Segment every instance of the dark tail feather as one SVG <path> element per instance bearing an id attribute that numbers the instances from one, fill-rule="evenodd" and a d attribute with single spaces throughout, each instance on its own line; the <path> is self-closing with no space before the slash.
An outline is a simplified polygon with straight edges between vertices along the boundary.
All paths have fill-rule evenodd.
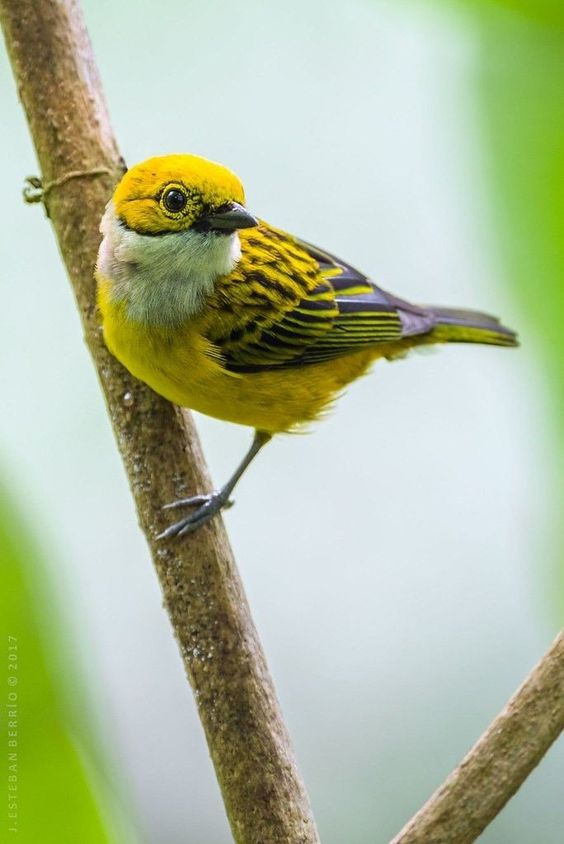
<path id="1" fill-rule="evenodd" d="M 490 344 L 504 346 L 518 346 L 517 333 L 502 325 L 498 319 L 490 315 L 476 311 L 460 309 L 454 309 L 438 307 L 427 307 L 425 311 L 433 317 L 434 325 L 429 335 L 430 342 L 464 342 Z"/>

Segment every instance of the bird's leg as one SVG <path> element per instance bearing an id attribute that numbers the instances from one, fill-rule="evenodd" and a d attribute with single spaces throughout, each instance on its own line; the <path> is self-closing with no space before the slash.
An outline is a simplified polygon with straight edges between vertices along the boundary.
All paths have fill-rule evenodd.
<path id="1" fill-rule="evenodd" d="M 231 505 L 230 496 L 237 483 L 247 468 L 261 449 L 271 438 L 271 434 L 256 430 L 251 446 L 243 459 L 227 483 L 218 490 L 207 494 L 180 499 L 167 505 L 162 509 L 174 509 L 182 507 L 198 507 L 191 514 L 168 527 L 156 538 L 165 539 L 174 536 L 183 536 L 194 531 L 207 522 L 223 509 Z"/>

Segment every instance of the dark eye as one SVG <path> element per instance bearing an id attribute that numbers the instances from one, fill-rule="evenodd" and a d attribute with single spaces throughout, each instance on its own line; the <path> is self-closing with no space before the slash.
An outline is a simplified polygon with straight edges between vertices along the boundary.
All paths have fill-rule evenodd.
<path id="1" fill-rule="evenodd" d="M 187 201 L 186 195 L 178 189 L 173 188 L 166 191 L 163 198 L 165 208 L 172 213 L 176 213 L 181 211 L 185 208 Z"/>

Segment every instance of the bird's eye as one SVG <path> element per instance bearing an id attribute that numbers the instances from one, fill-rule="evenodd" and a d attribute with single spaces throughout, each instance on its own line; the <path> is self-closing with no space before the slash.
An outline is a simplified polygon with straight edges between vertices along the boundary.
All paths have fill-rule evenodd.
<path id="1" fill-rule="evenodd" d="M 187 203 L 187 197 L 182 191 L 176 188 L 171 188 L 164 193 L 163 200 L 164 206 L 170 213 L 177 213 L 182 211 L 185 207 Z"/>

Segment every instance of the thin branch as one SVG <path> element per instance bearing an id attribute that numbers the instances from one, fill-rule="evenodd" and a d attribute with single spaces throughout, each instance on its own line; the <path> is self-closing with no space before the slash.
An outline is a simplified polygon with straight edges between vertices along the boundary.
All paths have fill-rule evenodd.
<path id="1" fill-rule="evenodd" d="M 551 647 L 469 753 L 438 790 L 393 840 L 390 844 L 469 844 L 477 838 L 516 792 L 564 729 L 564 634 L 560 633 Z"/>
<path id="2" fill-rule="evenodd" d="M 312 844 L 319 841 L 308 801 L 233 557 L 220 518 L 183 542 L 158 543 L 155 538 L 165 526 L 161 505 L 181 497 L 210 490 L 210 482 L 190 414 L 182 413 L 134 379 L 111 357 L 104 346 L 96 313 L 93 271 L 99 241 L 98 222 L 123 167 L 112 132 L 80 7 L 74 0 L 0 0 L 0 18 L 19 93 L 26 113 L 47 191 L 44 198 L 74 290 L 88 346 L 94 359 L 138 511 L 139 520 L 150 547 L 168 611 L 194 693 L 235 840 L 241 844 Z"/>

